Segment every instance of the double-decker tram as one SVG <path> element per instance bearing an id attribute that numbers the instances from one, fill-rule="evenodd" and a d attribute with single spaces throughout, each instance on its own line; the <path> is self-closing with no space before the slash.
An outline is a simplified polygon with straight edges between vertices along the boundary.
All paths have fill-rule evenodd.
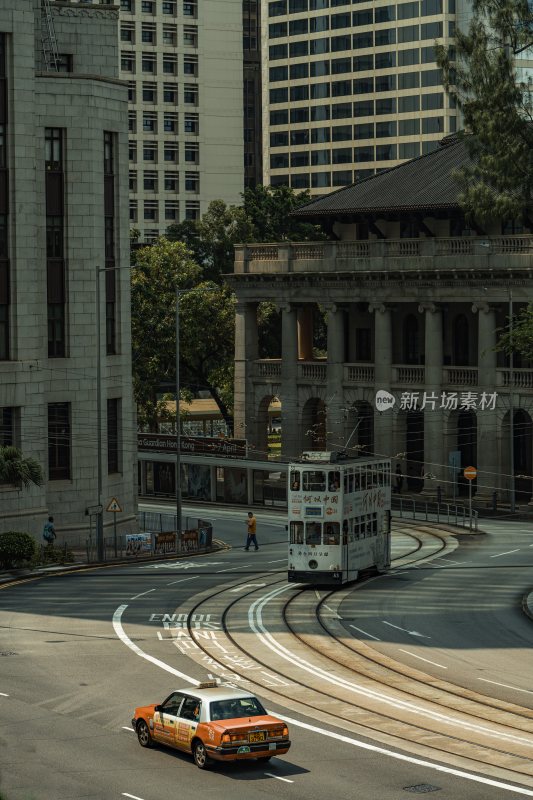
<path id="1" fill-rule="evenodd" d="M 374 567 L 381 572 L 390 566 L 391 550 L 391 460 L 377 458 L 344 460 L 331 453 L 304 453 L 301 462 L 290 464 L 288 472 L 288 522 L 289 536 L 288 581 L 325 585 L 339 585 L 356 580 L 360 571 Z"/>

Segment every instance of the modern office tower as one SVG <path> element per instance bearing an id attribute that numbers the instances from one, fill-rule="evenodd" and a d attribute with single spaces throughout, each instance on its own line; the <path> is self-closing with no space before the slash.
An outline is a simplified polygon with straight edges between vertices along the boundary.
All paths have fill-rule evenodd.
<path id="1" fill-rule="evenodd" d="M 380 0 L 264 0 L 262 15 L 263 102 L 263 175 L 265 183 L 288 184 L 297 189 L 310 189 L 316 195 L 361 179 L 408 159 L 432 151 L 444 136 L 457 130 L 457 112 L 441 85 L 441 73 L 435 61 L 434 41 L 452 46 L 456 20 L 456 0 L 411 0 L 404 2 Z"/>
<path id="2" fill-rule="evenodd" d="M 244 81 L 243 110 L 245 187 L 251 188 L 262 182 L 262 112 L 261 101 L 262 97 L 261 74 L 261 37 L 260 20 L 261 16 L 260 0 L 243 0 L 243 73 Z"/>
<path id="3" fill-rule="evenodd" d="M 0 530 L 27 530 L 40 537 L 45 518 L 53 514 L 59 539 L 87 532 L 95 521 L 91 513 L 115 496 L 123 510 L 118 516 L 118 528 L 133 530 L 136 508 L 136 436 L 131 374 L 129 238 L 127 206 L 127 90 L 118 79 L 117 8 L 99 5 L 31 0 L 4 0 L 0 7 L 0 445 L 15 445 L 42 465 L 45 478 L 44 486 L 27 488 L 7 483 L 0 485 Z M 106 514 L 104 523 L 112 525 L 112 514 Z"/>
<path id="4" fill-rule="evenodd" d="M 120 76 L 129 86 L 129 104 L 130 224 L 141 231 L 141 239 L 148 242 L 163 233 L 168 226 L 183 220 L 200 218 L 213 199 L 222 199 L 229 203 L 238 203 L 244 184 L 243 105 L 243 0 L 120 0 Z"/>

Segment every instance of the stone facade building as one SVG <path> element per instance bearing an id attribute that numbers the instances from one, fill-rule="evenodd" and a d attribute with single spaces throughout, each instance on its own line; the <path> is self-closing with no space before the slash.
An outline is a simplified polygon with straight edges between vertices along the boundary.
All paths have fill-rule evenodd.
<path id="1" fill-rule="evenodd" d="M 0 485 L 0 530 L 27 530 L 39 536 L 47 514 L 54 515 L 59 538 L 87 532 L 91 518 L 85 511 L 116 496 L 123 509 L 118 527 L 133 528 L 136 509 L 135 478 L 136 462 L 135 415 L 132 396 L 131 367 L 127 158 L 127 87 L 118 79 L 118 8 L 100 5 L 30 0 L 4 0 L 0 12 L 0 444 L 14 444 L 41 463 L 45 474 L 44 486 L 25 489 L 9 485 Z M 101 494 L 98 498 L 98 404 L 101 412 Z M 100 285 L 100 338 L 97 334 L 96 285 Z M 105 524 L 112 524 L 112 514 L 107 514 Z"/>
<path id="2" fill-rule="evenodd" d="M 533 296 L 533 240 L 531 219 L 469 230 L 461 214 L 452 171 L 468 160 L 464 141 L 451 137 L 435 151 L 316 200 L 296 212 L 301 219 L 321 223 L 332 235 L 332 241 L 238 246 L 232 283 L 237 295 L 235 374 L 236 436 L 244 434 L 260 453 L 266 450 L 266 410 L 272 397 L 281 399 L 283 456 L 295 458 L 305 449 L 333 449 L 391 457 L 403 473 L 402 489 L 450 496 L 466 493 L 466 483 L 454 465 L 478 467 L 478 477 L 474 486 L 478 499 L 490 500 L 496 490 L 500 502 L 509 499 L 512 444 L 517 501 L 528 502 L 532 491 L 533 366 L 515 354 L 512 361 L 497 349 L 498 329 L 507 327 L 510 307 L 515 315 Z M 257 304 L 264 300 L 276 304 L 281 311 L 282 358 L 258 358 Z M 327 356 L 318 352 L 312 336 L 317 307 L 327 314 Z M 379 389 L 394 396 L 394 405 L 375 406 Z"/>

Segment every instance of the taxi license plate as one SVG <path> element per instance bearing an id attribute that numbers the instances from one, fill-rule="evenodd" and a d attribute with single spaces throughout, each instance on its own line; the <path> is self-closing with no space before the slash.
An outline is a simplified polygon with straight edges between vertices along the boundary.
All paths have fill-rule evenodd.
<path id="1" fill-rule="evenodd" d="M 260 742 L 265 741 L 266 736 L 265 732 L 261 731 L 257 732 L 255 732 L 249 733 L 249 742 L 253 743 L 256 742 Z"/>

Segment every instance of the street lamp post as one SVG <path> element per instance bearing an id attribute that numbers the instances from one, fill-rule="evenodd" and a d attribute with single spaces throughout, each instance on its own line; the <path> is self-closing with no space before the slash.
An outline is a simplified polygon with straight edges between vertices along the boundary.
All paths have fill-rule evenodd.
<path id="1" fill-rule="evenodd" d="M 509 288 L 509 343 L 510 347 L 509 352 L 509 365 L 510 369 L 509 382 L 509 423 L 510 437 L 509 441 L 510 463 L 510 512 L 514 513 L 516 509 L 515 498 L 514 450 L 514 370 L 513 347 L 513 297 L 512 288 Z"/>
<path id="2" fill-rule="evenodd" d="M 204 292 L 216 291 L 218 287 L 214 286 L 196 287 L 188 289 L 181 289 L 176 285 L 175 317 L 176 359 L 176 378 L 175 385 L 176 407 L 176 509 L 177 547 L 179 547 L 181 528 L 182 500 L 181 483 L 181 448 L 180 401 L 180 299 L 181 295 L 196 291 L 206 291 Z"/>
<path id="3" fill-rule="evenodd" d="M 96 528 L 97 561 L 104 561 L 103 511 L 102 500 L 102 453 L 101 430 L 102 413 L 101 400 L 101 338 L 100 289 L 100 275 L 102 268 L 97 265 L 96 270 L 96 389 L 97 442 L 97 503 Z"/>

